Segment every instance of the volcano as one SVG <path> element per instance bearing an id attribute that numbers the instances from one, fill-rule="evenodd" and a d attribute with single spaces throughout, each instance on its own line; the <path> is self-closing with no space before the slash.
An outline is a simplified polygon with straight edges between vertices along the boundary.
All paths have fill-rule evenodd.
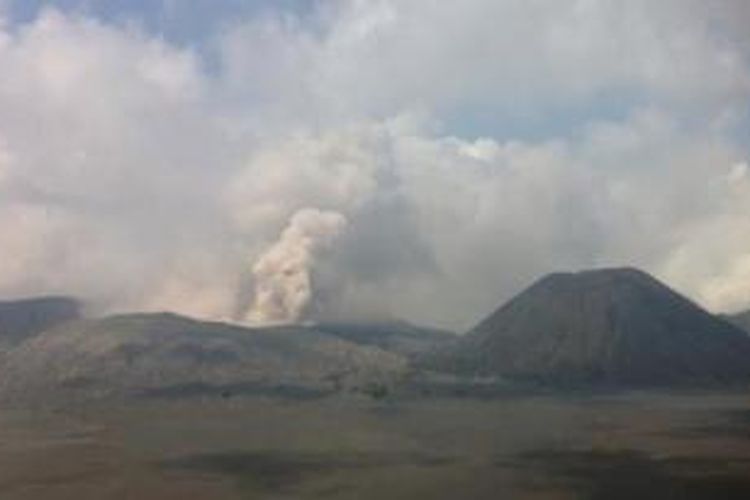
<path id="1" fill-rule="evenodd" d="M 742 384 L 750 381 L 750 337 L 734 325 L 709 313 L 644 272 L 629 267 L 552 274 L 542 278 L 481 322 L 449 349 L 438 352 L 430 362 L 444 370 L 474 375 L 493 376 L 558 385 L 653 386 L 682 386 Z"/>

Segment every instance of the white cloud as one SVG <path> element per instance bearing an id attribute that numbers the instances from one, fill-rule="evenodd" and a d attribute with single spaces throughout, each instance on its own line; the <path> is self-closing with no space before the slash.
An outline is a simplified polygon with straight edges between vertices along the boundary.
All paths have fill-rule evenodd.
<path id="1" fill-rule="evenodd" d="M 281 101 L 283 109 L 330 119 L 365 112 L 381 116 L 395 114 L 416 104 L 440 111 L 476 106 L 512 117 L 542 113 L 556 107 L 576 107 L 603 96 L 632 95 L 643 100 L 658 99 L 679 108 L 705 110 L 705 106 L 732 106 L 747 96 L 750 80 L 743 46 L 749 41 L 746 33 L 731 27 L 727 19 L 748 12 L 735 2 L 706 3 L 690 1 L 576 2 L 572 3 L 470 0 L 459 2 L 373 0 L 352 2 L 335 2 L 314 28 L 306 29 L 283 18 L 255 20 L 225 38 L 226 61 L 236 82 L 254 82 L 250 85 L 266 99 L 264 88 L 273 87 L 271 101 Z"/>
<path id="2" fill-rule="evenodd" d="M 0 139 L 4 153 L 0 208 L 3 219 L 2 259 L 19 272 L 0 272 L 0 289 L 4 295 L 67 291 L 81 294 L 107 306 L 127 306 L 144 303 L 174 266 L 175 255 L 190 255 L 192 248 L 224 254 L 224 215 L 217 207 L 215 192 L 223 182 L 222 170 L 232 165 L 233 146 L 212 123 L 216 119 L 206 99 L 205 77 L 198 71 L 191 55 L 139 34 L 106 26 L 89 19 L 71 17 L 49 10 L 33 24 L 17 29 L 0 49 Z"/>
<path id="3" fill-rule="evenodd" d="M 750 306 L 748 283 L 748 225 L 747 144 L 739 143 L 736 127 L 750 96 L 750 40 L 738 19 L 750 14 L 739 2 L 626 2 L 375 1 L 323 2 L 313 17 L 265 14 L 238 24 L 217 36 L 221 64 L 208 72 L 197 53 L 136 30 L 49 9 L 31 24 L 0 28 L 0 259 L 0 296 L 67 291 L 84 296 L 103 309 L 170 309 L 213 319 L 234 317 L 247 299 L 252 263 L 273 245 L 293 214 L 306 206 L 342 214 L 348 226 L 315 269 L 316 313 L 334 317 L 387 315 L 464 328 L 542 273 L 565 268 L 627 264 L 645 267 L 714 309 Z M 481 139 L 452 136 L 462 109 L 480 107 L 506 121 L 527 115 L 554 116 L 561 107 L 578 114 L 578 127 L 539 139 L 498 136 L 489 128 Z M 612 100 L 622 113 L 598 112 Z"/>

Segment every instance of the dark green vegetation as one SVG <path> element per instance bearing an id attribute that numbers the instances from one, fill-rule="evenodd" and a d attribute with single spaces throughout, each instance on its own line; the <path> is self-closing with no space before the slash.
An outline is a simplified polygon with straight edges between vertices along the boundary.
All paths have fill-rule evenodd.
<path id="1" fill-rule="evenodd" d="M 750 379 L 750 336 L 730 323 L 707 312 L 643 272 L 628 268 L 554 274 L 541 279 L 486 319 L 454 345 L 442 350 L 431 362 L 430 366 L 463 374 L 491 375 L 558 386 L 649 387 L 674 386 L 692 387 L 705 386 L 746 385 Z"/>

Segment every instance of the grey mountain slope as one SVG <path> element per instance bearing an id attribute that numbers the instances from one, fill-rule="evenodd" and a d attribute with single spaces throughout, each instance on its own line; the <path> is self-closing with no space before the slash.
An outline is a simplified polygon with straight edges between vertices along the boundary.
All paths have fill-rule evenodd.
<path id="1" fill-rule="evenodd" d="M 23 341 L 45 330 L 62 323 L 78 319 L 80 315 L 80 305 L 75 299 L 64 297 L 41 297 L 20 300 L 0 302 L 0 349 L 6 349 Z"/>
<path id="2" fill-rule="evenodd" d="M 555 384 L 590 384 L 640 386 L 727 384 L 744 383 L 750 380 L 750 337 L 727 322 L 713 316 L 643 272 L 627 268 L 552 274 L 540 280 L 484 320 L 449 350 L 442 350 L 428 360 L 428 365 L 450 371 L 497 376 Z"/>
<path id="3" fill-rule="evenodd" d="M 0 369 L 0 397 L 7 399 L 43 399 L 136 394 L 201 387 L 299 387 L 324 391 L 363 381 L 397 376 L 405 367 L 404 357 L 375 347 L 358 345 L 308 328 L 290 326 L 261 329 L 251 329 L 219 323 L 201 322 L 170 314 L 138 314 L 69 323 L 47 331 L 21 344 L 9 353 L 5 364 Z"/>
<path id="4" fill-rule="evenodd" d="M 439 329 L 419 327 L 404 321 L 391 321 L 379 323 L 357 323 L 353 322 L 341 323 L 322 323 L 315 326 L 316 329 L 354 343 L 373 346 L 392 352 L 412 357 L 456 339 L 455 334 Z"/>
<path id="5" fill-rule="evenodd" d="M 750 310 L 738 313 L 729 315 L 724 315 L 723 318 L 746 332 L 750 334 Z"/>

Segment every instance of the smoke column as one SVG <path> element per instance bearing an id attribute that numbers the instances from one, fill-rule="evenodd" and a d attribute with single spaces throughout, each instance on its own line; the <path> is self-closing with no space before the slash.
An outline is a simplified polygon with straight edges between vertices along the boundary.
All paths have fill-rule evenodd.
<path id="1" fill-rule="evenodd" d="M 313 297 L 314 287 L 312 272 L 318 259 L 330 247 L 346 226 L 346 218 L 337 212 L 307 208 L 298 211 L 292 216 L 288 225 L 283 231 L 278 241 L 259 257 L 252 268 L 254 287 L 253 301 L 244 318 L 249 323 L 261 324 L 297 322 L 302 319 Z"/>

